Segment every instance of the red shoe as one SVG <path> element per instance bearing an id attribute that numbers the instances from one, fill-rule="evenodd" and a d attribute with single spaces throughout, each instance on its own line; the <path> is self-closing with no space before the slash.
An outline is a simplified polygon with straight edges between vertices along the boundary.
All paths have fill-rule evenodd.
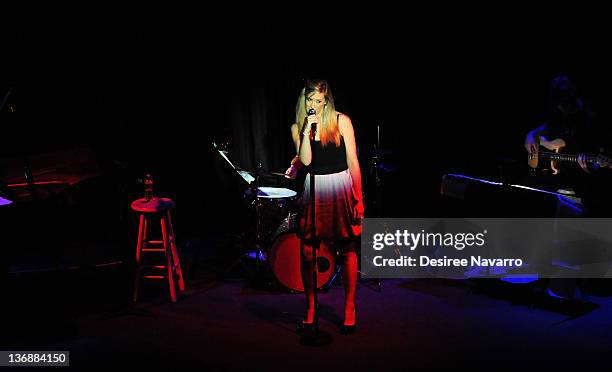
<path id="1" fill-rule="evenodd" d="M 351 335 L 355 333 L 356 325 L 356 309 L 354 309 L 353 312 L 355 323 L 351 325 L 349 325 L 343 324 L 341 328 L 341 334 L 346 335 Z"/>
<path id="2" fill-rule="evenodd" d="M 298 333 L 309 332 L 313 331 L 314 329 L 314 321 L 312 322 L 305 322 L 303 319 L 302 321 L 298 323 L 297 328 Z M 316 308 L 317 312 L 320 309 L 320 305 L 321 304 L 317 303 Z M 306 318 L 308 318 L 308 314 L 307 313 Z M 308 308 L 307 311 L 308 313 Z"/>

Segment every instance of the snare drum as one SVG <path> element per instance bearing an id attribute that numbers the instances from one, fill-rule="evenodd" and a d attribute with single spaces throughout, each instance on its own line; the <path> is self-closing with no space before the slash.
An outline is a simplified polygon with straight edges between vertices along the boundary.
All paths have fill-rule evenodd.
<path id="1" fill-rule="evenodd" d="M 258 227 L 259 234 L 259 239 L 266 240 L 289 214 L 297 209 L 297 193 L 292 190 L 284 188 L 268 187 L 258 187 L 257 192 L 257 197 L 253 199 L 251 187 L 245 190 L 245 198 L 253 200 L 252 204 L 256 227 Z"/>
<path id="2" fill-rule="evenodd" d="M 283 188 L 269 187 L 265 187 L 261 186 L 263 187 L 258 187 L 257 192 L 257 196 L 259 199 L 278 200 L 288 199 L 292 199 L 298 194 L 294 191 L 289 189 Z M 248 196 L 252 196 L 252 192 L 251 188 L 247 188 L 244 193 Z"/>

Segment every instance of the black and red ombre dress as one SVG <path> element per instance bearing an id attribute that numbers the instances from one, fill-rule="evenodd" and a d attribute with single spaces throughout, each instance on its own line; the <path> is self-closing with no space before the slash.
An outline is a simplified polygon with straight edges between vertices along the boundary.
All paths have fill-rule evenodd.
<path id="1" fill-rule="evenodd" d="M 311 223 L 312 217 L 311 206 L 310 173 L 315 174 L 315 192 L 316 234 L 319 239 L 328 240 L 346 240 L 353 239 L 361 235 L 361 223 L 353 219 L 353 212 L 358 200 L 352 185 L 352 178 L 348 169 L 344 140 L 341 135 L 340 145 L 336 146 L 335 142 L 330 142 L 323 146 L 320 141 L 311 141 L 311 147 L 314 164 L 309 167 L 309 172 L 306 176 L 303 193 L 298 202 L 299 208 L 299 226 L 301 239 L 311 240 Z"/>

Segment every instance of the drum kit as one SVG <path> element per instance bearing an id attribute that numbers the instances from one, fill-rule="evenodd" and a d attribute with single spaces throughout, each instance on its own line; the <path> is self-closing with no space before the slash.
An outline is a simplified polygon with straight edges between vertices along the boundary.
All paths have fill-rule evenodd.
<path id="1" fill-rule="evenodd" d="M 298 229 L 298 206 L 299 200 L 297 192 L 289 188 L 262 186 L 258 186 L 260 176 L 275 177 L 284 177 L 284 173 L 268 172 L 259 167 L 256 171 L 247 170 L 255 178 L 244 192 L 244 197 L 248 204 L 251 211 L 251 219 L 254 232 L 251 239 L 256 252 L 252 252 L 248 255 L 255 258 L 265 272 L 271 272 L 278 283 L 291 291 L 300 292 L 304 290 L 301 274 L 300 263 L 300 241 Z M 340 271 L 340 267 L 337 263 L 337 253 L 333 245 L 325 241 L 321 241 L 319 250 L 317 254 L 317 289 L 325 289 L 330 287 L 334 282 Z M 372 198 L 370 206 L 374 216 L 380 216 L 380 182 L 384 164 L 380 160 L 382 156 L 378 154 L 371 157 L 369 174 L 375 183 L 371 188 Z M 377 279 L 378 292 L 382 291 L 381 282 Z"/>
<path id="2" fill-rule="evenodd" d="M 235 167 L 228 159 L 229 151 L 215 144 L 217 149 L 231 166 L 236 171 L 250 184 L 244 191 L 243 196 L 249 208 L 252 231 L 246 243 L 250 248 L 245 255 L 255 259 L 258 268 L 257 272 L 265 276 L 273 275 L 275 281 L 287 290 L 301 293 L 304 289 L 302 281 L 300 263 L 301 241 L 299 236 L 298 221 L 299 196 L 297 192 L 289 188 L 266 186 L 260 186 L 260 179 L 265 177 L 279 180 L 286 180 L 284 173 L 266 171 L 260 163 L 256 169 L 243 169 Z M 327 289 L 332 285 L 340 272 L 340 267 L 337 263 L 337 253 L 332 244 L 321 240 L 317 258 L 317 289 Z M 367 178 L 374 181 L 372 186 L 368 187 L 371 197 L 369 208 L 375 216 L 381 216 L 380 189 L 382 174 L 389 172 L 382 161 L 386 154 L 380 150 L 379 139 L 374 153 L 369 157 Z M 378 287 L 381 292 L 381 285 L 379 280 Z"/>
<path id="3" fill-rule="evenodd" d="M 301 274 L 300 263 L 300 241 L 298 227 L 298 195 L 296 191 L 286 188 L 279 187 L 259 186 L 259 176 L 285 177 L 282 173 L 269 172 L 259 169 L 253 172 L 247 171 L 256 177 L 250 187 L 245 190 L 244 197 L 250 207 L 254 229 L 253 239 L 256 251 L 252 254 L 265 270 L 272 273 L 276 281 L 283 287 L 291 291 L 300 292 L 304 290 Z M 322 242 L 317 260 L 318 272 L 317 280 L 318 288 L 329 287 L 337 274 L 336 253 L 329 244 Z"/>

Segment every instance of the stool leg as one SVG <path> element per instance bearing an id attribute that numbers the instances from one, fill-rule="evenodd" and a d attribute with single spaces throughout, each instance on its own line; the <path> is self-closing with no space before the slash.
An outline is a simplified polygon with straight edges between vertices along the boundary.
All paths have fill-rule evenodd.
<path id="1" fill-rule="evenodd" d="M 174 263 L 176 272 L 178 277 L 179 290 L 184 291 L 185 289 L 184 281 L 181 266 L 177 249 L 176 244 L 175 236 L 172 223 L 171 216 L 169 210 L 166 213 L 167 222 L 169 230 L 170 236 L 170 244 Z"/>
<path id="2" fill-rule="evenodd" d="M 165 216 L 160 219 L 162 232 L 164 250 L 166 255 L 167 261 L 167 266 L 168 278 L 170 290 L 170 294 L 172 302 L 177 302 L 176 292 L 174 279 L 173 268 L 171 253 L 171 249 L 170 247 L 168 233 L 166 225 L 166 218 Z"/>
<path id="3" fill-rule="evenodd" d="M 145 216 L 144 223 L 144 227 L 142 239 L 142 247 L 140 248 L 146 248 L 147 244 L 148 232 L 148 220 Z"/>
<path id="4" fill-rule="evenodd" d="M 134 276 L 133 297 L 133 302 L 137 302 L 138 297 L 138 293 L 141 271 L 142 266 L 141 265 L 141 252 L 143 245 L 143 239 L 145 235 L 146 227 L 146 220 L 143 214 L 141 214 L 139 219 L 138 236 L 138 240 L 136 250 L 136 268 Z"/>

